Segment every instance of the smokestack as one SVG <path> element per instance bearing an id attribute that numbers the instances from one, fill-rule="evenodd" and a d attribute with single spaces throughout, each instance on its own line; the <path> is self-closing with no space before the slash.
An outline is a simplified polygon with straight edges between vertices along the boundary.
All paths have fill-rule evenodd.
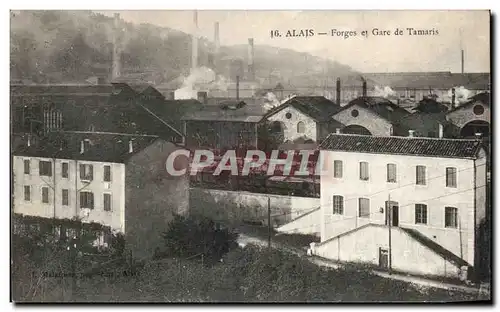
<path id="1" fill-rule="evenodd" d="M 194 28 L 192 36 L 192 56 L 191 67 L 194 71 L 198 66 L 198 15 L 196 10 L 195 9 L 193 18 Z"/>
<path id="2" fill-rule="evenodd" d="M 456 96 L 456 92 L 455 88 L 452 88 L 452 93 L 450 109 L 452 109 L 455 105 Z"/>
<path id="3" fill-rule="evenodd" d="M 464 74 L 464 51 L 462 48 L 461 53 L 461 73 Z"/>
<path id="4" fill-rule="evenodd" d="M 439 124 L 439 138 L 443 138 L 444 134 L 444 128 L 442 124 Z"/>
<path id="5" fill-rule="evenodd" d="M 366 80 L 363 79 L 362 90 L 362 96 L 365 97 L 367 96 L 367 85 Z"/>
<path id="6" fill-rule="evenodd" d="M 120 64 L 121 53 L 121 49 L 119 40 L 118 36 L 120 20 L 120 14 L 115 12 L 114 17 L 113 42 L 113 50 L 112 71 L 112 80 L 114 80 L 119 77 L 120 77 L 121 73 Z"/>
<path id="7" fill-rule="evenodd" d="M 336 85 L 336 101 L 337 105 L 340 105 L 341 101 L 341 82 L 340 78 L 337 78 Z"/>
<path id="8" fill-rule="evenodd" d="M 216 66 L 217 62 L 220 48 L 219 27 L 219 22 L 215 22 L 214 27 L 214 42 L 215 46 L 214 53 L 214 63 Z"/>
<path id="9" fill-rule="evenodd" d="M 239 76 L 236 76 L 236 100 L 239 100 Z"/>
<path id="10" fill-rule="evenodd" d="M 248 63 L 248 79 L 251 81 L 255 80 L 254 63 L 254 40 L 253 38 L 249 38 L 248 41 L 248 59 L 247 57 Z"/>

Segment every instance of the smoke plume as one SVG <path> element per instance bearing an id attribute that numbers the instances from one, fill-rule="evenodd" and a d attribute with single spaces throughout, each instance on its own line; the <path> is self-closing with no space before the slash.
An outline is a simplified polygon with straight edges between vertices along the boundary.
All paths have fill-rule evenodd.
<path id="1" fill-rule="evenodd" d="M 397 96 L 397 93 L 388 86 L 383 87 L 385 88 L 378 87 L 380 86 L 375 86 L 374 89 L 374 93 L 373 91 L 374 96 L 386 98 L 395 97 Z"/>
<path id="2" fill-rule="evenodd" d="M 273 92 L 267 92 L 265 96 L 264 97 L 264 102 L 263 106 L 265 110 L 269 110 L 280 105 L 281 103 Z"/>
<path id="3" fill-rule="evenodd" d="M 467 102 L 467 101 L 472 94 L 471 93 L 471 92 L 462 86 L 458 87 L 455 87 L 455 104 L 459 105 L 460 104 Z M 451 102 L 452 98 L 452 90 L 451 88 L 448 92 L 448 101 L 446 102 Z"/>
<path id="4" fill-rule="evenodd" d="M 212 69 L 205 67 L 199 67 L 192 70 L 191 71 L 189 76 L 183 78 L 183 83 L 181 87 L 175 91 L 175 99 L 197 99 L 197 91 L 203 91 L 208 92 L 216 90 L 227 91 L 229 80 L 221 75 L 217 75 Z"/>

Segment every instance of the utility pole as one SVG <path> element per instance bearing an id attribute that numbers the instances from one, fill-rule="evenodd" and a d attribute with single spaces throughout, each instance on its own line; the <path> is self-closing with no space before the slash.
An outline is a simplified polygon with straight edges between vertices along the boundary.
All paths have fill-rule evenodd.
<path id="1" fill-rule="evenodd" d="M 270 198 L 268 195 L 268 247 L 270 250 L 271 246 L 271 213 Z"/>
<path id="2" fill-rule="evenodd" d="M 388 205 L 387 209 L 388 217 L 388 235 L 389 241 L 388 260 L 388 271 L 389 275 L 391 275 L 392 267 L 392 241 L 391 237 L 392 215 L 391 217 L 392 211 L 392 207 L 391 203 L 390 194 L 388 196 Z"/>

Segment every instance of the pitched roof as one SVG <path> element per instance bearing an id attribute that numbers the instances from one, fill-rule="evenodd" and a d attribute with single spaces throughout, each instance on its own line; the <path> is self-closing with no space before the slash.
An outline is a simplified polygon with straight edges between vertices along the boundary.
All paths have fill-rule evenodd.
<path id="1" fill-rule="evenodd" d="M 484 104 L 488 106 L 490 106 L 491 96 L 489 92 L 481 92 L 471 97 L 468 102 L 463 103 L 460 105 L 455 107 L 449 111 L 447 112 L 449 113 L 453 112 L 459 109 L 469 106 L 478 102 L 482 102 Z"/>
<path id="2" fill-rule="evenodd" d="M 182 120 L 213 121 L 225 121 L 242 122 L 257 123 L 261 121 L 265 113 L 263 107 L 259 105 L 245 105 L 240 108 L 236 108 L 230 107 L 224 108 L 218 105 L 202 105 L 200 109 L 189 112 L 182 117 Z M 234 101 L 229 102 L 234 104 Z"/>
<path id="3" fill-rule="evenodd" d="M 346 104 L 348 105 L 343 106 L 341 110 L 347 109 L 355 105 L 368 109 L 372 111 L 381 117 L 391 122 L 396 122 L 405 116 L 409 115 L 409 112 L 391 101 L 382 97 L 359 97 Z"/>
<path id="4" fill-rule="evenodd" d="M 425 89 L 450 89 L 454 87 L 463 86 L 467 89 L 484 90 L 490 89 L 490 73 L 464 73 L 438 72 L 389 72 L 387 73 L 364 73 L 363 75 L 368 81 L 368 85 L 388 86 L 394 89 L 396 88 Z"/>
<path id="5" fill-rule="evenodd" d="M 266 116 L 271 116 L 285 108 L 291 106 L 303 113 L 318 121 L 329 121 L 330 117 L 342 109 L 339 105 L 327 99 L 323 96 L 294 96 L 282 104 L 272 109 L 266 113 Z"/>
<path id="6" fill-rule="evenodd" d="M 43 95 L 52 96 L 56 95 L 67 96 L 108 96 L 112 93 L 113 87 L 111 84 L 96 85 L 80 84 L 46 84 L 26 85 L 10 84 L 10 95 L 13 96 L 45 96 Z"/>
<path id="7" fill-rule="evenodd" d="M 47 158 L 70 159 L 93 161 L 124 163 L 133 155 L 146 148 L 159 138 L 155 136 L 137 135 L 114 133 L 78 132 L 55 132 L 35 140 L 29 147 L 27 144 L 27 137 L 23 137 L 24 143 L 17 142 L 16 146 L 13 146 L 12 154 L 18 156 L 43 157 Z M 90 140 L 90 145 L 81 155 L 81 142 L 85 139 Z M 129 142 L 131 139 L 133 143 L 133 152 L 129 154 Z"/>
<path id="8" fill-rule="evenodd" d="M 411 155 L 418 156 L 455 158 L 476 158 L 477 154 L 482 146 L 481 140 L 449 139 L 426 138 L 418 137 L 398 137 L 394 136 L 388 137 L 383 137 L 343 134 L 338 134 L 332 133 L 323 141 L 320 147 L 321 149 L 338 151 L 381 154 Z"/>

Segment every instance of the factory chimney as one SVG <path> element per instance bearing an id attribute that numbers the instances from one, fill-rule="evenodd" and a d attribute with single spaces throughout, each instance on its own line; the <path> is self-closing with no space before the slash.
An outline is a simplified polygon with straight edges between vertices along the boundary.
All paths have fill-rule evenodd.
<path id="1" fill-rule="evenodd" d="M 341 82 L 340 78 L 337 78 L 336 85 L 336 104 L 339 105 L 340 105 L 341 101 Z"/>
<path id="2" fill-rule="evenodd" d="M 455 106 L 456 93 L 455 88 L 452 88 L 452 94 L 451 99 L 450 110 L 454 108 L 453 107 Z"/>
<path id="3" fill-rule="evenodd" d="M 248 41 L 248 58 L 247 56 L 248 64 L 248 78 L 250 81 L 254 81 L 255 79 L 254 57 L 254 40 L 253 38 L 249 38 Z"/>
<path id="4" fill-rule="evenodd" d="M 196 69 L 198 66 L 198 14 L 196 10 L 194 12 L 193 19 L 194 27 L 192 35 L 192 55 L 191 66 L 192 70 Z"/>
<path id="5" fill-rule="evenodd" d="M 236 77 L 236 100 L 240 101 L 239 100 L 239 78 L 241 77 L 237 76 Z"/>
<path id="6" fill-rule="evenodd" d="M 214 46 L 215 44 L 214 51 L 214 57 L 213 55 L 214 61 L 214 65 L 217 65 L 219 52 L 220 48 L 219 26 L 219 22 L 215 22 L 214 27 Z"/>
<path id="7" fill-rule="evenodd" d="M 365 79 L 363 79 L 362 88 L 362 96 L 365 97 L 367 96 L 367 84 Z"/>
<path id="8" fill-rule="evenodd" d="M 461 53 L 461 73 L 464 74 L 464 51 L 462 48 Z"/>
<path id="9" fill-rule="evenodd" d="M 120 77 L 121 73 L 120 65 L 121 61 L 121 49 L 119 39 L 119 34 L 120 14 L 115 12 L 114 16 L 113 39 L 113 45 L 112 68 L 112 80 L 114 80 L 119 77 Z"/>

